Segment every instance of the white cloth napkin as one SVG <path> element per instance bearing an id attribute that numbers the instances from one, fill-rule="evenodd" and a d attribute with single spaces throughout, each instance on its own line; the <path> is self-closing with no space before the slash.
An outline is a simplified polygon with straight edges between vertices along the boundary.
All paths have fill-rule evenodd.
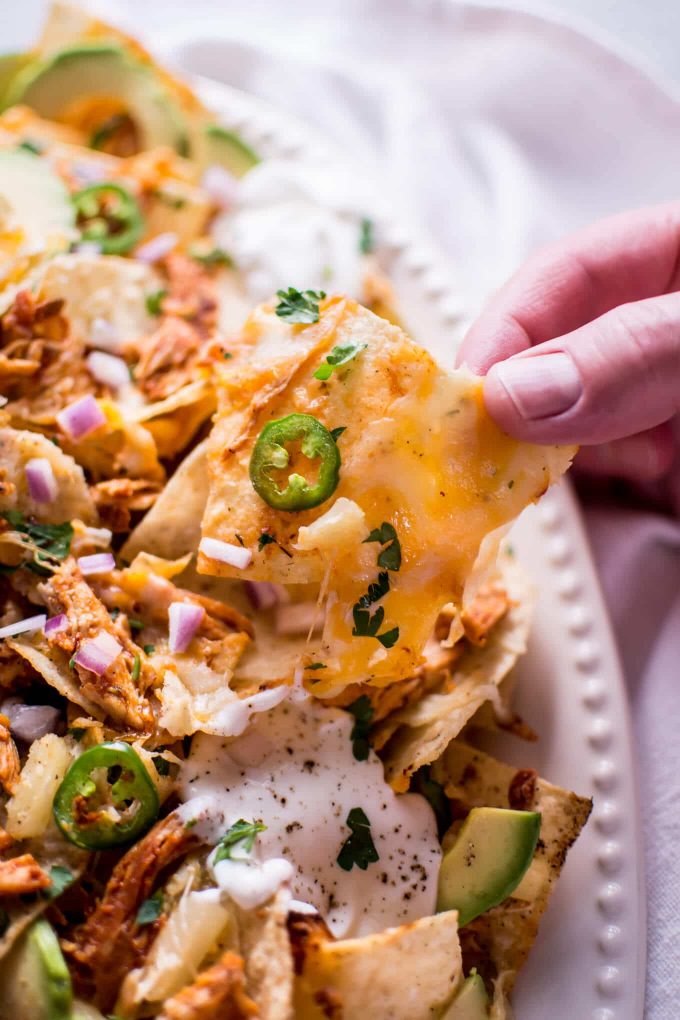
<path id="1" fill-rule="evenodd" d="M 101 0 L 101 14 L 119 19 L 144 37 L 149 45 L 189 69 L 246 89 L 295 114 L 337 141 L 356 161 L 358 172 L 375 182 L 401 219 L 433 236 L 457 265 L 458 283 L 470 316 L 534 247 L 592 219 L 625 208 L 679 197 L 680 105 L 661 87 L 589 36 L 529 14 L 437 0 L 298 0 L 293 4 L 278 0 Z M 591 533 L 627 673 L 640 759 L 641 797 L 645 823 L 649 909 L 649 963 L 646 1018 L 668 1020 L 678 1014 L 680 975 L 677 944 L 680 933 L 680 770 L 676 759 L 680 726 L 680 524 L 653 515 L 599 510 L 588 514 Z"/>

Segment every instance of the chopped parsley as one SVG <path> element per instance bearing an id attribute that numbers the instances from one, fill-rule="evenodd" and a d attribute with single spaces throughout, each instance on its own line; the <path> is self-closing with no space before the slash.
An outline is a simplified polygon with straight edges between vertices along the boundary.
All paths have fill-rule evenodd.
<path id="1" fill-rule="evenodd" d="M 371 253 L 374 249 L 375 244 L 374 239 L 374 226 L 373 221 L 369 218 L 363 218 L 361 222 L 360 228 L 359 249 L 362 254 L 366 255 Z"/>
<path id="2" fill-rule="evenodd" d="M 351 733 L 352 747 L 354 758 L 361 761 L 367 760 L 370 745 L 368 739 L 374 713 L 370 699 L 367 695 L 363 695 L 347 706 L 347 711 L 353 715 L 355 720 Z"/>
<path id="3" fill-rule="evenodd" d="M 210 250 L 205 252 L 191 248 L 190 256 L 193 260 L 208 268 L 218 266 L 234 267 L 234 259 L 223 249 L 217 246 Z"/>
<path id="4" fill-rule="evenodd" d="M 67 734 L 75 739 L 75 740 L 80 741 L 87 731 L 87 728 L 77 727 L 72 727 L 67 730 Z"/>
<path id="5" fill-rule="evenodd" d="M 315 671 L 321 670 L 327 668 L 326 664 L 319 662 L 315 662 L 306 666 L 305 669 Z"/>
<path id="6" fill-rule="evenodd" d="M 378 576 L 378 581 L 370 584 L 369 585 L 367 594 L 361 596 L 357 604 L 362 609 L 367 609 L 373 604 L 381 599 L 390 589 L 389 578 L 387 571 L 383 571 Z"/>
<path id="7" fill-rule="evenodd" d="M 245 545 L 244 541 L 242 537 L 239 533 L 234 533 L 235 537 L 239 544 L 243 547 L 245 547 Z"/>
<path id="8" fill-rule="evenodd" d="M 350 871 L 354 865 L 365 871 L 369 864 L 379 861 L 379 855 L 374 844 L 370 829 L 370 822 L 362 808 L 356 807 L 351 809 L 345 822 L 351 830 L 351 835 L 344 841 L 337 858 L 337 863 L 343 870 Z"/>
<path id="9" fill-rule="evenodd" d="M 337 442 L 338 438 L 346 431 L 347 426 L 341 426 L 330 430 L 331 435 L 333 439 Z"/>
<path id="10" fill-rule="evenodd" d="M 371 614 L 370 607 L 388 593 L 390 588 L 388 571 L 383 571 L 379 574 L 377 582 L 370 583 L 367 593 L 361 596 L 358 601 L 353 607 L 353 614 L 354 626 L 352 632 L 352 636 L 374 637 L 386 648 L 391 648 L 399 638 L 399 627 L 395 627 L 382 633 L 378 633 L 384 621 L 385 611 L 381 605 Z"/>
<path id="11" fill-rule="evenodd" d="M 143 902 L 140 906 L 135 919 L 137 926 L 144 926 L 155 922 L 161 915 L 163 908 L 163 895 L 161 889 L 151 897 Z"/>
<path id="12" fill-rule="evenodd" d="M 128 622 L 129 626 L 132 631 L 139 631 L 143 629 L 145 625 L 143 621 L 135 618 L 128 618 Z"/>
<path id="13" fill-rule="evenodd" d="M 48 899 L 53 900 L 59 897 L 74 881 L 74 876 L 70 869 L 63 866 L 55 865 L 49 869 L 49 875 L 52 885 L 45 891 Z"/>
<path id="14" fill-rule="evenodd" d="M 287 291 L 277 290 L 277 296 L 280 300 L 275 309 L 276 315 L 293 323 L 313 324 L 319 321 L 319 302 L 326 297 L 326 293 L 322 291 L 307 290 L 303 292 L 289 286 Z"/>
<path id="15" fill-rule="evenodd" d="M 167 294 L 167 289 L 160 289 L 146 295 L 145 301 L 146 309 L 149 315 L 158 316 L 162 314 L 162 303 Z"/>
<path id="16" fill-rule="evenodd" d="M 232 849 L 237 846 L 248 853 L 252 850 L 258 834 L 268 828 L 261 823 L 249 822 L 241 819 L 235 823 L 231 827 L 219 841 L 213 863 L 214 866 L 223 860 L 232 859 Z"/>
<path id="17" fill-rule="evenodd" d="M 165 758 L 160 755 L 154 755 L 152 759 L 155 769 L 160 776 L 168 776 L 170 772 L 170 762 Z"/>
<path id="18" fill-rule="evenodd" d="M 53 525 L 28 522 L 20 511 L 12 510 L 5 510 L 2 515 L 14 530 L 25 537 L 32 546 L 33 560 L 22 564 L 42 576 L 48 576 L 50 572 L 56 569 L 58 562 L 64 559 L 68 555 L 74 532 L 70 522 Z"/>
<path id="19" fill-rule="evenodd" d="M 135 654 L 133 663 L 133 667 L 131 673 L 131 679 L 136 682 L 139 679 L 141 666 L 141 660 L 139 654 Z"/>
<path id="20" fill-rule="evenodd" d="M 152 655 L 155 651 L 155 644 L 146 644 L 143 646 L 143 650 L 146 655 Z"/>
<path id="21" fill-rule="evenodd" d="M 119 616 L 121 611 L 119 607 L 115 607 L 109 610 L 109 615 L 114 622 Z"/>
<path id="22" fill-rule="evenodd" d="M 313 374 L 315 378 L 324 381 L 330 378 L 335 368 L 342 366 L 352 360 L 368 346 L 366 343 L 357 343 L 352 342 L 342 345 L 335 345 L 326 357 L 325 361 Z"/>
<path id="23" fill-rule="evenodd" d="M 378 556 L 377 564 L 387 570 L 399 571 L 401 564 L 401 545 L 394 526 L 388 522 L 383 522 L 380 527 L 372 530 L 363 543 L 378 542 L 385 547 Z"/>

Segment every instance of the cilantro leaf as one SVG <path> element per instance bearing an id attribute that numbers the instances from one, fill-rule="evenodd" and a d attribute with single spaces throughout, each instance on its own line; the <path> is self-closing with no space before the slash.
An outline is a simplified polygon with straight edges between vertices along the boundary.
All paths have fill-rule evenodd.
<path id="1" fill-rule="evenodd" d="M 217 246 L 206 252 L 200 252 L 193 248 L 190 252 L 190 257 L 204 266 L 208 268 L 216 266 L 221 266 L 234 267 L 234 259 L 223 249 Z"/>
<path id="2" fill-rule="evenodd" d="M 353 606 L 353 614 L 354 626 L 352 632 L 352 636 L 357 636 L 376 637 L 378 631 L 384 620 L 384 608 L 380 605 L 372 615 L 368 610 L 360 608 L 358 603 Z"/>
<path id="3" fill-rule="evenodd" d="M 144 644 L 143 649 L 146 655 L 152 655 L 155 651 L 155 644 Z"/>
<path id="4" fill-rule="evenodd" d="M 144 926 L 155 922 L 161 914 L 163 909 L 163 895 L 161 889 L 151 897 L 143 902 L 140 906 L 135 919 L 137 926 Z"/>
<path id="5" fill-rule="evenodd" d="M 134 683 L 139 679 L 141 668 L 141 661 L 140 657 L 138 653 L 134 654 L 133 667 L 131 673 L 131 679 Z"/>
<path id="6" fill-rule="evenodd" d="M 328 668 L 324 663 L 319 662 L 315 662 L 303 667 L 307 670 L 317 671 L 320 670 Z"/>
<path id="7" fill-rule="evenodd" d="M 35 141 L 28 139 L 24 139 L 18 143 L 17 148 L 25 151 L 37 156 L 41 155 L 44 151 L 44 147 Z"/>
<path id="8" fill-rule="evenodd" d="M 362 761 L 367 759 L 369 752 L 369 743 L 368 738 L 374 714 L 374 709 L 368 696 L 363 695 L 347 706 L 347 711 L 354 716 L 355 722 L 351 732 L 352 748 L 355 759 Z"/>
<path id="9" fill-rule="evenodd" d="M 383 522 L 380 527 L 372 530 L 363 543 L 378 542 L 386 547 L 379 553 L 377 561 L 378 565 L 388 570 L 399 571 L 401 564 L 401 546 L 396 530 L 393 525 L 388 522 Z"/>
<path id="10" fill-rule="evenodd" d="M 301 292 L 290 286 L 287 291 L 283 290 L 277 290 L 277 296 L 280 300 L 275 309 L 276 315 L 287 320 L 292 323 L 305 323 L 309 324 L 319 322 L 319 302 L 327 296 L 323 290 L 318 292 L 311 290 Z"/>
<path id="11" fill-rule="evenodd" d="M 248 853 L 252 850 L 258 833 L 266 830 L 267 826 L 260 823 L 250 822 L 241 819 L 232 825 L 218 843 L 213 865 L 218 864 L 221 860 L 232 859 L 232 848 L 239 846 Z"/>
<path id="12" fill-rule="evenodd" d="M 326 357 L 325 361 L 313 374 L 315 378 L 324 381 L 330 377 L 335 368 L 345 364 L 352 360 L 368 346 L 366 343 L 359 343 L 352 342 L 342 345 L 335 345 Z"/>
<path id="13" fill-rule="evenodd" d="M 258 538 L 258 550 L 262 550 L 266 545 L 273 544 L 277 544 L 275 538 L 264 531 Z"/>
<path id="14" fill-rule="evenodd" d="M 160 776 L 168 776 L 170 772 L 170 762 L 161 755 L 154 755 L 152 759 L 155 769 Z"/>
<path id="15" fill-rule="evenodd" d="M 160 289 L 147 295 L 146 296 L 145 301 L 146 309 L 149 315 L 158 316 L 162 314 L 162 303 L 167 293 L 167 289 Z"/>
<path id="16" fill-rule="evenodd" d="M 345 822 L 351 830 L 351 835 L 344 841 L 337 858 L 337 863 L 343 870 L 350 871 L 354 865 L 365 871 L 369 864 L 379 861 L 379 855 L 374 844 L 370 829 L 370 822 L 362 808 L 356 807 L 351 809 Z"/>
<path id="17" fill-rule="evenodd" d="M 375 635 L 378 641 L 387 649 L 391 648 L 398 641 L 400 632 L 398 626 L 395 627 L 380 634 Z"/>
<path id="18" fill-rule="evenodd" d="M 22 512 L 14 510 L 5 510 L 2 515 L 13 529 L 27 538 L 33 547 L 33 561 L 24 564 L 43 576 L 49 575 L 50 571 L 56 569 L 56 561 L 61 561 L 69 554 L 71 542 L 74 534 L 72 525 L 68 522 L 54 525 L 34 523 L 26 520 Z"/>
<path id="19" fill-rule="evenodd" d="M 337 440 L 346 430 L 347 426 L 341 426 L 330 430 L 332 438 L 337 442 Z"/>
<path id="20" fill-rule="evenodd" d="M 373 233 L 374 227 L 373 221 L 369 218 L 363 218 L 361 222 L 360 230 L 359 249 L 362 254 L 366 255 L 371 253 L 374 249 L 375 242 Z"/>
<path id="21" fill-rule="evenodd" d="M 49 869 L 49 875 L 52 884 L 46 891 L 47 897 L 51 900 L 58 898 L 73 882 L 75 877 L 70 869 L 63 866 L 55 865 Z"/>
<path id="22" fill-rule="evenodd" d="M 379 573 L 377 582 L 369 583 L 368 592 L 360 597 L 357 604 L 361 609 L 367 609 L 385 595 L 390 590 L 389 576 L 386 570 Z"/>
<path id="23" fill-rule="evenodd" d="M 438 835 L 440 840 L 448 829 L 452 821 L 450 805 L 443 786 L 431 778 L 430 766 L 423 766 L 416 773 L 414 777 L 413 788 L 428 800 L 434 812 L 437 821 Z"/>

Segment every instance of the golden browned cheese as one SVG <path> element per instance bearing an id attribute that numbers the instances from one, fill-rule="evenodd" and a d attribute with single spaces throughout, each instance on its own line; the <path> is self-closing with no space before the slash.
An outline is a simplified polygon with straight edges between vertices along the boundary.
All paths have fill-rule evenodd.
<path id="1" fill-rule="evenodd" d="M 47 636 L 49 646 L 58 647 L 69 660 L 86 639 L 94 638 L 102 632 L 109 633 L 124 649 L 100 677 L 73 662 L 73 668 L 79 680 L 82 691 L 91 701 L 102 707 L 113 720 L 137 730 L 149 729 L 152 724 L 151 710 L 143 693 L 156 682 L 154 670 L 119 621 L 114 621 L 81 574 L 75 560 L 69 559 L 39 588 L 51 615 L 66 614 L 69 628 Z M 138 680 L 133 680 L 132 674 L 137 656 L 140 663 Z"/>
<path id="2" fill-rule="evenodd" d="M 175 814 L 155 824 L 148 834 L 131 848 L 114 868 L 103 895 L 86 921 L 76 929 L 64 944 L 77 990 L 105 1012 L 113 1007 L 123 979 L 132 967 L 140 966 L 162 920 L 140 927 L 135 920 L 140 906 L 152 893 L 161 872 L 198 845 L 198 839 Z"/>
<path id="3" fill-rule="evenodd" d="M 27 894 L 35 893 L 50 886 L 51 880 L 38 863 L 32 854 L 28 853 L 5 861 L 0 861 L 0 897 L 14 897 Z"/>
<path id="4" fill-rule="evenodd" d="M 16 746 L 10 734 L 9 721 L 6 716 L 0 714 L 0 785 L 9 796 L 14 792 L 19 779 L 20 769 L 20 763 Z"/>
<path id="5" fill-rule="evenodd" d="M 245 992 L 244 960 L 234 952 L 227 951 L 211 967 L 199 974 L 195 981 L 165 1002 L 162 1011 L 158 1016 L 158 1020 L 245 1020 L 259 1015 L 259 1011 L 255 1003 Z"/>
<path id="6" fill-rule="evenodd" d="M 333 297 L 321 302 L 319 322 L 313 325 L 288 325 L 276 316 L 274 306 L 268 304 L 254 311 L 233 348 L 235 356 L 221 368 L 218 413 L 208 443 L 210 493 L 202 525 L 203 536 L 234 544 L 236 533 L 253 555 L 251 565 L 240 571 L 201 554 L 198 563 L 201 572 L 286 583 L 316 583 L 327 597 L 323 636 L 311 641 L 302 665 L 320 661 L 327 667 L 313 675 L 313 692 L 321 696 L 347 683 L 359 681 L 382 685 L 413 675 L 442 605 L 450 601 L 458 605 L 485 537 L 513 520 L 526 505 L 537 499 L 570 464 L 573 449 L 522 444 L 503 434 L 484 410 L 481 379 L 466 371 L 446 372 L 400 329 L 345 298 Z M 337 443 L 342 460 L 339 483 L 331 499 L 313 509 L 295 513 L 274 510 L 255 492 L 249 476 L 250 457 L 264 425 L 292 413 L 310 413 L 329 429 L 345 427 Z M 399 638 L 388 648 L 373 637 L 354 634 L 353 607 L 378 578 L 380 544 L 364 540 L 385 521 L 395 528 L 401 544 L 401 569 L 389 572 L 390 591 L 379 601 L 385 615 L 381 633 L 399 628 Z M 342 497 L 354 504 L 355 528 L 339 529 L 335 541 L 300 540 Z M 323 382 L 313 375 L 335 345 L 356 347 L 359 353 Z M 264 531 L 277 540 L 259 548 L 259 538 Z"/>

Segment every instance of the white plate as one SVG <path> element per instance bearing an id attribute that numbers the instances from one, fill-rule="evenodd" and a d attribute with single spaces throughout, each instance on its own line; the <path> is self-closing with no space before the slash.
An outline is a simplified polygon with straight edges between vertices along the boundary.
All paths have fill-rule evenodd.
<path id="1" fill-rule="evenodd" d="M 518 710 L 541 735 L 533 746 L 509 737 L 494 745 L 500 756 L 519 765 L 535 767 L 548 779 L 594 798 L 595 806 L 590 821 L 571 854 L 543 922 L 535 948 L 517 986 L 514 1002 L 518 1020 L 642 1020 L 645 956 L 645 918 L 641 838 L 627 702 L 620 665 L 577 506 L 568 484 L 561 484 L 523 515 L 511 534 L 518 556 L 530 571 L 539 589 L 538 609 L 528 655 L 521 661 Z M 439 253 L 402 235 L 399 224 L 380 223 L 380 236 L 386 239 L 386 254 L 407 322 L 413 324 L 413 332 L 443 360 L 451 360 L 461 306 L 455 291 L 455 271 Z M 310 139 L 310 129 L 254 98 L 212 81 L 195 79 L 201 97 L 229 127 L 236 129 L 264 156 L 285 156 L 307 161 L 339 156 L 323 139 Z"/>

